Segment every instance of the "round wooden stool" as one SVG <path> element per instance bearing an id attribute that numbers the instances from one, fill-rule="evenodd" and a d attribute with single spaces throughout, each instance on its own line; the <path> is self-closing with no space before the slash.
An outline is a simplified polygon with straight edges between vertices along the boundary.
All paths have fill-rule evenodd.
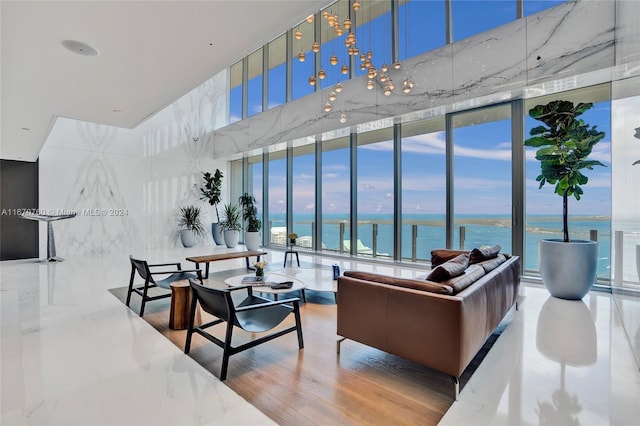
<path id="1" fill-rule="evenodd" d="M 188 328 L 189 322 L 190 309 L 192 298 L 192 292 L 188 280 L 182 280 L 170 284 L 172 294 L 171 299 L 169 324 L 169 328 L 175 330 L 183 330 Z M 198 325 L 202 322 L 201 317 L 200 306 L 196 305 L 196 313 L 194 321 L 194 326 Z"/>

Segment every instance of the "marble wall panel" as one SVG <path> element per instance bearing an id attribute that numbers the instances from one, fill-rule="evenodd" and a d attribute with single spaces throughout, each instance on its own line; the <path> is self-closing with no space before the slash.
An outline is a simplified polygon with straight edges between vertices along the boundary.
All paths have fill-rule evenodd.
<path id="1" fill-rule="evenodd" d="M 574 74 L 579 74 L 614 66 L 615 22 L 616 1 L 579 1 L 565 3 L 526 18 L 527 32 L 527 84 L 534 84 Z"/>
<path id="2" fill-rule="evenodd" d="M 458 102 L 479 97 L 498 92 L 509 92 L 524 86 L 526 78 L 526 22 L 523 18 L 492 30 L 489 35 L 482 33 L 453 44 L 453 64 L 452 68 L 454 93 L 453 101 Z"/>
<path id="3" fill-rule="evenodd" d="M 640 17 L 640 2 L 633 0 L 617 1 L 616 16 L 616 27 L 615 31 L 616 41 L 616 55 L 615 62 L 618 67 L 627 64 L 631 65 L 623 67 L 624 71 L 621 77 L 625 78 L 640 75 Z"/>

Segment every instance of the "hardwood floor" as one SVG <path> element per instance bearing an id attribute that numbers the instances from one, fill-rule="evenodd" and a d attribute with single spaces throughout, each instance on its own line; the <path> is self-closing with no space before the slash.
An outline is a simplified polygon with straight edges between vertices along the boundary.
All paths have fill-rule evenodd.
<path id="1" fill-rule="evenodd" d="M 430 425 L 437 424 L 453 401 L 453 386 L 448 376 L 406 360 L 349 340 L 343 342 L 340 357 L 336 353 L 336 307 L 331 294 L 307 292 L 307 303 L 301 305 L 305 349 L 298 350 L 296 334 L 291 333 L 231 357 L 226 384 L 276 422 L 283 425 L 372 424 L 411 424 Z M 220 373 L 222 349 L 194 333 L 190 356 L 216 376 Z M 144 319 L 183 350 L 186 331 L 168 330 L 168 301 L 162 300 L 148 305 L 151 309 Z M 237 328 L 234 332 L 234 346 L 253 337 Z M 219 338 L 224 338 L 224 325 L 211 328 Z M 281 327 L 293 325 L 293 315 Z M 212 281 L 221 278 L 212 274 Z M 210 317 L 203 312 L 203 321 Z"/>

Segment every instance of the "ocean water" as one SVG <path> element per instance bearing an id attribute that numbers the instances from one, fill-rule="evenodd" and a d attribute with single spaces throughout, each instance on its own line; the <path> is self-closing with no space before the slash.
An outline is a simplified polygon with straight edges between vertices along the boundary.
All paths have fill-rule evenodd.
<path id="1" fill-rule="evenodd" d="M 458 215 L 455 222 L 454 247 L 468 249 L 482 245 L 500 244 L 503 252 L 511 253 L 511 218 L 507 215 Z M 402 237 L 402 257 L 406 259 L 430 260 L 430 250 L 445 247 L 445 214 L 413 214 L 403 216 Z M 611 264 L 611 219 L 606 216 L 574 216 L 569 219 L 570 239 L 590 240 L 590 231 L 596 231 L 599 247 L 598 278 L 609 279 Z M 372 253 L 374 246 L 378 256 L 393 256 L 394 245 L 393 234 L 393 214 L 363 214 L 359 216 L 358 235 L 364 253 Z M 528 216 L 526 225 L 525 242 L 525 270 L 538 271 L 538 240 L 548 238 L 562 238 L 562 218 L 549 216 Z M 332 213 L 323 215 L 322 240 L 325 250 L 340 251 L 340 232 L 342 227 L 344 240 L 351 238 L 347 214 Z M 312 237 L 313 214 L 294 213 L 293 231 L 301 237 Z M 271 227 L 286 227 L 285 214 L 270 216 Z M 416 234 L 415 249 L 413 239 L 414 225 Z M 460 241 L 460 231 L 462 227 L 464 239 Z M 374 243 L 374 234 L 377 228 L 377 236 Z"/>

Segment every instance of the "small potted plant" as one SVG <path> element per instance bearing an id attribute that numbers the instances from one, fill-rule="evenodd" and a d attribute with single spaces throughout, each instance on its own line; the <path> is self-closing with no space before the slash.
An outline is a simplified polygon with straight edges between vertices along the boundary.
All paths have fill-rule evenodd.
<path id="1" fill-rule="evenodd" d="M 239 201 L 243 211 L 243 218 L 246 223 L 245 244 L 248 250 L 252 251 L 258 249 L 260 244 L 260 239 L 259 232 L 261 228 L 261 222 L 258 218 L 258 211 L 256 205 L 256 199 L 252 194 L 244 193 L 239 199 Z"/>
<path id="2" fill-rule="evenodd" d="M 547 183 L 555 186 L 555 193 L 563 198 L 563 239 L 544 239 L 539 241 L 539 254 L 540 272 L 545 286 L 552 296 L 567 299 L 579 300 L 587 294 L 595 281 L 597 266 L 597 242 L 581 240 L 570 240 L 568 229 L 568 199 L 571 195 L 579 201 L 583 192 L 582 186 L 587 184 L 588 178 L 582 172 L 583 168 L 592 170 L 594 166 L 605 166 L 600 161 L 587 159 L 594 146 L 605 137 L 605 133 L 597 130 L 596 126 L 590 126 L 578 117 L 591 108 L 593 103 L 580 103 L 576 105 L 569 101 L 557 100 L 545 105 L 539 105 L 528 111 L 531 117 L 546 124 L 533 128 L 530 132 L 531 137 L 524 142 L 526 146 L 539 148 L 536 153 L 536 158 L 541 164 L 541 174 L 535 179 L 540 182 L 539 189 Z"/>
<path id="3" fill-rule="evenodd" d="M 239 238 L 239 233 L 242 229 L 241 214 L 238 205 L 230 203 L 224 205 L 223 212 L 223 218 L 220 224 L 223 231 L 224 242 L 228 248 L 233 248 L 237 246 Z"/>
<path id="4" fill-rule="evenodd" d="M 295 245 L 296 243 L 297 238 L 299 237 L 297 233 L 291 232 L 293 233 L 289 233 L 288 236 L 290 244 L 291 245 Z"/>
<path id="5" fill-rule="evenodd" d="M 214 241 L 217 245 L 222 245 L 224 242 L 221 228 L 219 226 L 220 218 L 218 210 L 218 205 L 221 201 L 222 183 L 223 173 L 217 168 L 214 174 L 207 172 L 202 172 L 204 184 L 200 189 L 201 195 L 200 199 L 207 202 L 214 207 L 216 214 L 216 222 L 211 222 L 211 230 Z"/>
<path id="6" fill-rule="evenodd" d="M 184 206 L 179 208 L 178 224 L 181 241 L 184 247 L 191 247 L 195 245 L 198 237 L 204 237 L 205 233 L 205 230 L 200 218 L 201 213 L 200 208 L 192 205 Z"/>
<path id="7" fill-rule="evenodd" d="M 253 265 L 255 269 L 255 274 L 257 277 L 261 277 L 264 276 L 264 269 L 266 268 L 267 264 L 267 262 L 265 261 L 258 261 L 253 264 Z"/>

